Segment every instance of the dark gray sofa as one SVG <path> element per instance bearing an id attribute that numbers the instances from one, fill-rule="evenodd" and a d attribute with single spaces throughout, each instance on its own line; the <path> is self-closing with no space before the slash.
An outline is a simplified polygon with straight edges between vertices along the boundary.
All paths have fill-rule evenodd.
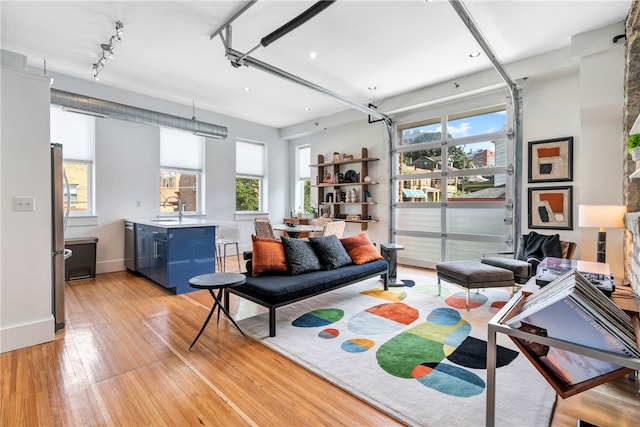
<path id="1" fill-rule="evenodd" d="M 299 301 L 339 288 L 379 275 L 385 276 L 387 274 L 388 264 L 386 260 L 377 260 L 364 264 L 358 265 L 352 264 L 332 270 L 324 270 L 295 275 L 267 275 L 254 277 L 249 273 L 244 273 L 247 278 L 245 284 L 225 289 L 224 298 L 224 306 L 229 309 L 229 292 L 270 309 L 269 310 L 269 337 L 276 336 L 276 308 Z M 247 270 L 251 272 L 250 259 L 247 264 Z M 387 287 L 386 280 L 383 280 L 385 291 Z"/>

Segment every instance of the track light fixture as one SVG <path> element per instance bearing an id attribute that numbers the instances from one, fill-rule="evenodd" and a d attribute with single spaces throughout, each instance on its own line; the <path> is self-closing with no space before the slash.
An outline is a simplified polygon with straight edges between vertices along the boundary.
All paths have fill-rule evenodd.
<path id="1" fill-rule="evenodd" d="M 99 80 L 99 75 L 106 63 L 107 59 L 114 59 L 114 51 L 117 44 L 121 43 L 122 39 L 123 31 L 124 26 L 122 22 L 118 20 L 115 26 L 116 33 L 110 37 L 108 43 L 101 44 L 102 54 L 98 61 L 92 65 L 93 76 L 95 80 Z"/>

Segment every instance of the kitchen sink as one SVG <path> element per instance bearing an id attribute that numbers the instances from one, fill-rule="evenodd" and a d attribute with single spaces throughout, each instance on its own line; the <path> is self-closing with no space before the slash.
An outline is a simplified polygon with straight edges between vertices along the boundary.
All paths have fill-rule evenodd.
<path id="1" fill-rule="evenodd" d="M 161 218 L 157 219 L 151 219 L 147 221 L 152 222 L 178 222 L 181 220 L 174 218 L 170 218 L 162 219 L 164 218 Z"/>

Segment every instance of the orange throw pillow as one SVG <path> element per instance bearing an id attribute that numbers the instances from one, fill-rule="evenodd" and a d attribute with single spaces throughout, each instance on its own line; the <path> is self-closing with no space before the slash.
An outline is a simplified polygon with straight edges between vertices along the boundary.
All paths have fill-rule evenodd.
<path id="1" fill-rule="evenodd" d="M 252 235 L 252 246 L 253 250 L 252 259 L 252 277 L 268 274 L 288 274 L 288 267 L 283 246 L 281 242 L 277 240 L 266 238 L 262 238 Z"/>
<path id="2" fill-rule="evenodd" d="M 340 239 L 341 242 L 351 258 L 354 264 L 362 264 L 383 258 L 369 239 L 366 232 L 363 232 L 355 236 L 347 237 Z"/>

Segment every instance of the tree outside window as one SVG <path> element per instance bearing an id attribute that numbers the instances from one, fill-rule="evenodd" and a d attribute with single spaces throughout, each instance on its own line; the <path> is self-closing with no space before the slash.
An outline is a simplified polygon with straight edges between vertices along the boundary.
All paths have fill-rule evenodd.
<path id="1" fill-rule="evenodd" d="M 264 188 L 266 164 L 265 145 L 261 143 L 257 142 L 242 140 L 236 140 L 236 211 L 241 212 L 257 212 L 266 211 L 266 206 L 264 206 Z"/>

